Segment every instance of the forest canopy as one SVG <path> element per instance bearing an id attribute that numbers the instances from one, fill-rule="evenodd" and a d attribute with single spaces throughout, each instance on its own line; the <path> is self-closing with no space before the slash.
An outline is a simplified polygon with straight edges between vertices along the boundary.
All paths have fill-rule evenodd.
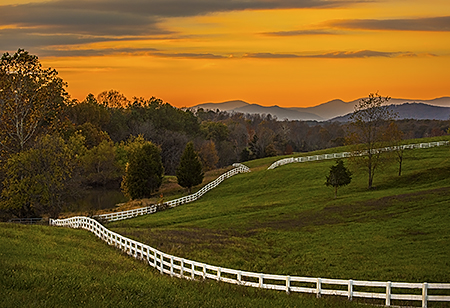
<path id="1" fill-rule="evenodd" d="M 177 108 L 158 98 L 128 97 L 116 90 L 108 90 L 95 95 L 90 92 L 82 102 L 71 98 L 66 91 L 67 84 L 59 77 L 55 69 L 43 68 L 37 56 L 30 55 L 27 51 L 19 49 L 14 55 L 6 53 L 1 57 L 0 74 L 0 206 L 2 215 L 24 216 L 50 214 L 56 215 L 74 195 L 72 191 L 80 191 L 87 187 L 120 187 L 131 153 L 137 145 L 148 142 L 158 147 L 165 175 L 175 175 L 186 145 L 191 141 L 201 161 L 203 172 L 252 159 L 317 150 L 344 145 L 348 123 L 335 122 L 297 121 L 280 120 L 270 115 L 234 113 L 213 110 Z M 423 120 L 396 120 L 396 128 L 404 138 L 417 138 L 447 134 L 449 121 Z M 41 167 L 49 171 L 41 176 L 46 176 L 47 186 L 26 188 L 36 182 Z M 35 191 L 33 196 L 19 199 L 14 195 L 20 191 Z M 55 149 L 55 157 L 50 157 L 45 145 Z M 56 199 L 49 198 L 50 191 Z M 25 170 L 24 165 L 34 166 Z M 38 159 L 46 157 L 46 161 Z M 18 182 L 19 175 L 22 182 Z"/>

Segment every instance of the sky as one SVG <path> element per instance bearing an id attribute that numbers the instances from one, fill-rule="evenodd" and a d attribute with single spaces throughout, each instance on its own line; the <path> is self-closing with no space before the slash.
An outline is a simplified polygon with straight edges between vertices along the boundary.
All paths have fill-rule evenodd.
<path id="1" fill-rule="evenodd" d="M 302 107 L 314 106 L 335 99 L 350 101 L 377 92 L 383 96 L 410 99 L 430 99 L 450 95 L 450 0 L 59 0 L 55 1 L 29 0 L 0 0 L 0 53 L 15 53 L 19 47 L 38 56 L 43 66 L 55 68 L 67 84 L 70 96 L 81 101 L 90 93 L 96 95 L 105 90 L 116 90 L 128 97 L 156 97 L 177 107 L 188 107 L 202 103 L 240 100 L 265 106 Z"/>

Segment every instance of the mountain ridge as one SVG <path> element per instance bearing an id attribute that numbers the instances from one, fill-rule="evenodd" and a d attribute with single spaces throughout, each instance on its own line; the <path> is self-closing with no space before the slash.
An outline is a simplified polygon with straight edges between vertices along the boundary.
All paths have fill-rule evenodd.
<path id="1" fill-rule="evenodd" d="M 196 105 L 188 109 L 195 110 L 201 108 L 209 110 L 217 110 L 229 112 L 233 112 L 255 114 L 270 114 L 280 120 L 326 121 L 345 116 L 353 112 L 356 105 L 361 99 L 361 98 L 347 102 L 340 99 L 336 99 L 311 107 L 281 107 L 277 105 L 269 106 L 264 106 L 248 103 L 242 100 L 234 100 L 217 103 L 207 103 Z M 428 119 L 442 119 L 443 115 L 439 113 L 438 109 L 434 109 L 429 107 L 437 107 L 450 108 L 450 97 L 445 96 L 427 100 L 421 100 L 394 98 L 389 100 L 389 105 L 402 105 L 407 103 L 413 106 L 408 107 L 407 113 L 413 118 L 423 118 L 420 113 L 425 113 Z M 446 114 L 443 108 L 439 112 Z M 416 111 L 412 110 L 417 107 Z M 427 106 L 419 106 L 421 104 Z M 434 110 L 434 114 L 431 110 Z"/>

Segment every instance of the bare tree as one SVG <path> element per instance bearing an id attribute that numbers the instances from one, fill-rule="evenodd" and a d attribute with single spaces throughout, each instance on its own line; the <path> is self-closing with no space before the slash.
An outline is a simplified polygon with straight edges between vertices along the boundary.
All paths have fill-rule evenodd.
<path id="1" fill-rule="evenodd" d="M 350 122 L 348 128 L 347 143 L 353 145 L 353 158 L 357 163 L 367 170 L 368 176 L 368 188 L 372 190 L 373 184 L 373 180 L 376 170 L 382 162 L 383 155 L 383 151 L 377 150 L 382 147 L 384 143 L 386 135 L 385 133 L 390 122 L 396 118 L 396 114 L 391 111 L 386 104 L 390 99 L 390 97 L 382 97 L 377 93 L 371 93 L 368 98 L 361 99 L 355 107 L 354 112 L 350 117 Z"/>

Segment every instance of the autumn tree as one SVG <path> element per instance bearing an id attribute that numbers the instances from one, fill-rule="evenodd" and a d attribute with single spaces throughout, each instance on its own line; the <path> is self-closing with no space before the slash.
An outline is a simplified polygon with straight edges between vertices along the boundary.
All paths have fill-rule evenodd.
<path id="1" fill-rule="evenodd" d="M 68 115 L 72 122 L 76 125 L 82 125 L 86 123 L 90 123 L 95 126 L 103 130 L 110 121 L 110 115 L 105 105 L 99 103 L 93 94 L 88 94 L 86 98 L 81 102 L 77 101 L 68 108 Z"/>
<path id="2" fill-rule="evenodd" d="M 377 93 L 371 93 L 368 98 L 361 99 L 355 107 L 354 112 L 350 117 L 350 121 L 348 127 L 347 143 L 353 145 L 353 157 L 355 162 L 367 170 L 368 176 L 368 188 L 372 189 L 375 172 L 382 162 L 384 152 L 377 150 L 383 146 L 385 139 L 385 133 L 390 122 L 395 119 L 396 114 L 390 111 L 387 103 L 391 97 L 382 97 Z"/>
<path id="3" fill-rule="evenodd" d="M 385 133 L 385 138 L 387 143 L 391 148 L 390 152 L 398 163 L 399 164 L 398 171 L 398 176 L 401 176 L 402 172 L 402 166 L 405 155 L 405 148 L 402 144 L 404 137 L 404 133 L 400 130 L 396 122 L 391 122 L 388 127 Z"/>
<path id="4" fill-rule="evenodd" d="M 7 155 L 25 150 L 29 144 L 35 140 L 37 136 L 53 130 L 58 122 L 65 105 L 67 94 L 65 90 L 66 85 L 55 70 L 50 68 L 44 69 L 36 56 L 32 55 L 20 48 L 14 55 L 6 53 L 1 57 L 0 70 L 0 160 L 6 159 Z"/>
<path id="5" fill-rule="evenodd" d="M 104 140 L 98 145 L 88 149 L 81 159 L 83 164 L 84 174 L 84 179 L 85 183 L 94 186 L 104 186 L 109 183 L 120 178 L 122 174 L 120 166 L 116 159 L 116 149 L 112 141 L 108 141 Z"/>
<path id="6" fill-rule="evenodd" d="M 160 149 L 151 142 L 147 142 L 141 146 L 134 147 L 129 154 L 128 161 L 122 183 L 122 189 L 125 195 L 126 195 L 132 199 L 137 199 L 149 197 L 161 187 L 164 170 L 161 159 Z"/>
<path id="7" fill-rule="evenodd" d="M 104 91 L 100 93 L 97 97 L 97 102 L 107 108 L 112 108 L 119 109 L 128 107 L 130 105 L 130 101 L 127 99 L 125 95 L 116 90 L 111 90 L 107 91 Z"/>
<path id="8" fill-rule="evenodd" d="M 345 168 L 344 162 L 340 159 L 338 160 L 337 160 L 336 164 L 330 167 L 329 175 L 327 177 L 326 175 L 326 180 L 325 185 L 328 186 L 332 186 L 334 189 L 334 197 L 337 198 L 337 192 L 339 187 L 344 186 L 350 184 L 352 177 L 352 175 L 350 171 L 346 166 Z"/>
<path id="9" fill-rule="evenodd" d="M 16 154 L 12 154 L 7 161 L 5 167 L 6 177 L 4 181 L 4 188 L 2 192 L 2 197 L 1 208 L 11 210 L 16 216 L 23 217 L 34 217 L 48 214 L 53 217 L 57 217 L 59 213 L 67 203 L 73 192 L 79 191 L 79 182 L 75 172 L 79 162 L 77 158 L 79 155 L 78 151 L 82 150 L 82 136 L 74 136 L 67 142 L 57 135 L 45 135 L 37 141 L 34 147 Z"/>
<path id="10" fill-rule="evenodd" d="M 219 158 L 215 145 L 214 141 L 210 140 L 203 144 L 200 150 L 199 155 L 201 159 L 204 171 L 207 171 L 215 169 L 219 160 Z"/>
<path id="11" fill-rule="evenodd" d="M 190 194 L 192 187 L 201 184 L 203 180 L 204 174 L 202 170 L 202 165 L 199 157 L 197 153 L 195 152 L 193 143 L 189 142 L 186 146 L 184 151 L 181 157 L 180 163 L 176 171 L 176 175 L 178 180 L 178 184 L 183 187 L 188 188 Z"/>

